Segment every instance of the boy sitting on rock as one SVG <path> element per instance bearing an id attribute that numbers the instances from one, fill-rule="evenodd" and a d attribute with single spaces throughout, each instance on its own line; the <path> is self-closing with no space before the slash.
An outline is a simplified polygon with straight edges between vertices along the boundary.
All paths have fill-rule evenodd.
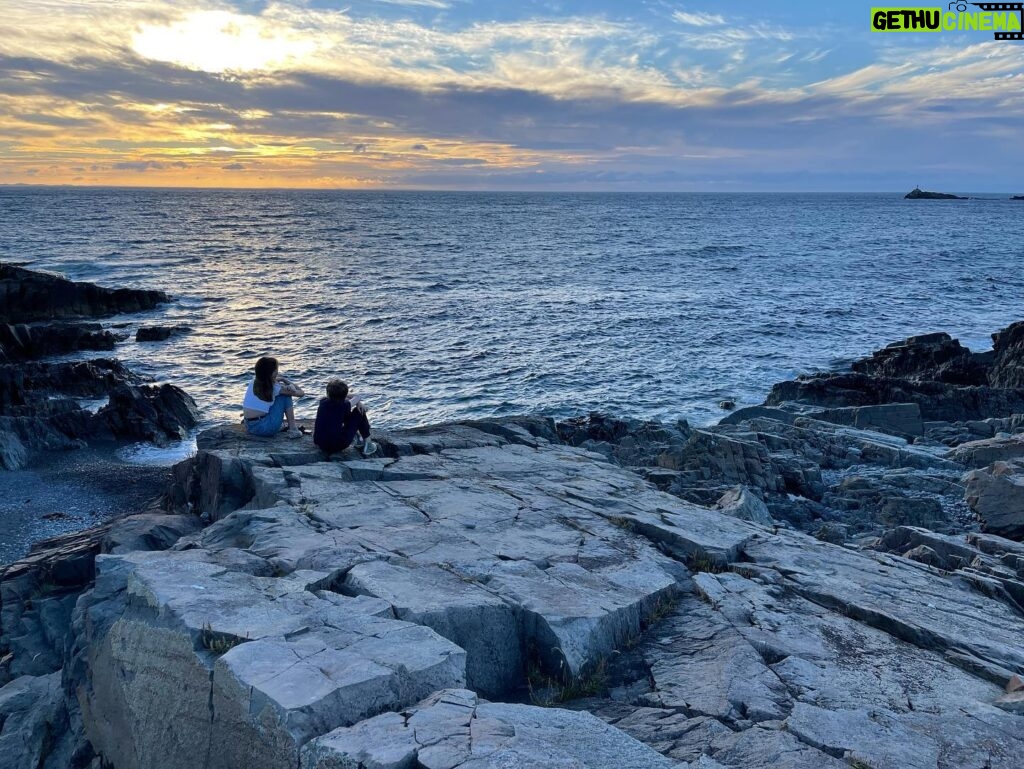
<path id="1" fill-rule="evenodd" d="M 377 444 L 370 439 L 370 427 L 365 409 L 358 395 L 349 396 L 349 387 L 344 381 L 334 378 L 327 383 L 326 390 L 327 397 L 320 401 L 315 422 L 313 436 L 314 443 L 323 451 L 329 454 L 341 451 L 349 447 L 358 436 L 357 445 L 361 445 L 363 456 L 371 456 L 377 451 Z"/>

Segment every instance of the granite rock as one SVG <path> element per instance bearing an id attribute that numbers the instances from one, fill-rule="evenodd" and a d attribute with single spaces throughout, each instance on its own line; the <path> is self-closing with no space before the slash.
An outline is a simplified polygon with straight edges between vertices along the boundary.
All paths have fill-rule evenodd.
<path id="1" fill-rule="evenodd" d="M 967 504 L 975 511 L 982 523 L 983 531 L 1012 539 L 1024 539 L 1024 463 L 997 461 L 985 469 L 978 469 L 968 472 L 963 479 Z"/>
<path id="2" fill-rule="evenodd" d="M 589 714 L 515 704 L 492 703 L 479 700 L 471 690 L 451 690 L 439 692 L 406 712 L 384 714 L 353 727 L 338 729 L 311 742 L 303 752 L 302 769 L 355 769 L 362 767 L 377 769 L 482 769 L 572 767 L 576 769 L 686 769 L 682 766 Z"/>

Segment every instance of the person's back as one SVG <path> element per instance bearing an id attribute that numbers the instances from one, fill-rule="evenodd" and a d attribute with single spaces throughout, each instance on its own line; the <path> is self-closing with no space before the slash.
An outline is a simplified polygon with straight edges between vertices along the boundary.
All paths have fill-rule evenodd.
<path id="1" fill-rule="evenodd" d="M 327 386 L 327 396 L 319 404 L 314 425 L 313 439 L 318 448 L 329 454 L 341 451 L 349 447 L 358 435 L 362 440 L 363 453 L 367 456 L 374 454 L 378 446 L 370 439 L 370 426 L 364 409 L 361 405 L 358 396 L 348 399 L 348 384 L 338 379 L 332 379 Z"/>
<path id="2" fill-rule="evenodd" d="M 351 411 L 351 407 L 346 400 L 334 400 L 330 398 L 323 398 L 318 406 L 313 433 L 313 441 L 319 448 L 327 453 L 331 453 L 343 450 L 352 441 L 350 436 L 347 443 L 344 439 L 345 425 Z"/>

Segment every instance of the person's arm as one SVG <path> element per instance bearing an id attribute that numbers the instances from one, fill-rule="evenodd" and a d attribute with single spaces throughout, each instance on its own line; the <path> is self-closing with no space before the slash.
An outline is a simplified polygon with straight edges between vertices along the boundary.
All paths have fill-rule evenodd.
<path id="1" fill-rule="evenodd" d="M 298 386 L 294 384 L 288 379 L 280 376 L 278 380 L 281 385 L 281 394 L 290 396 L 301 397 L 305 395 L 304 391 Z"/>

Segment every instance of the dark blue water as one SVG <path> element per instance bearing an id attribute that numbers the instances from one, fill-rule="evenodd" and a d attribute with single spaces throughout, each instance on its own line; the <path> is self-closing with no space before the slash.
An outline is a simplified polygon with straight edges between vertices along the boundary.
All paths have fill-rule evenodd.
<path id="1" fill-rule="evenodd" d="M 316 393 L 332 375 L 341 375 L 368 397 L 378 424 L 402 426 L 455 418 L 533 412 L 561 416 L 600 409 L 647 417 L 707 422 L 719 416 L 718 401 L 760 402 L 770 384 L 802 372 L 840 365 L 891 341 L 915 333 L 946 329 L 973 347 L 989 347 L 989 334 L 1024 315 L 1024 203 L 1005 200 L 906 201 L 895 195 L 378 193 L 319 191 L 191 191 L 0 188 L 0 259 L 25 261 L 84 281 L 165 289 L 178 300 L 163 311 L 122 321 L 188 323 L 195 332 L 161 344 L 124 343 L 117 354 L 153 377 L 181 385 L 197 398 L 208 421 L 237 418 L 242 392 L 256 356 L 272 352 L 291 376 Z M 300 415 L 314 409 L 313 397 L 299 407 Z"/>

